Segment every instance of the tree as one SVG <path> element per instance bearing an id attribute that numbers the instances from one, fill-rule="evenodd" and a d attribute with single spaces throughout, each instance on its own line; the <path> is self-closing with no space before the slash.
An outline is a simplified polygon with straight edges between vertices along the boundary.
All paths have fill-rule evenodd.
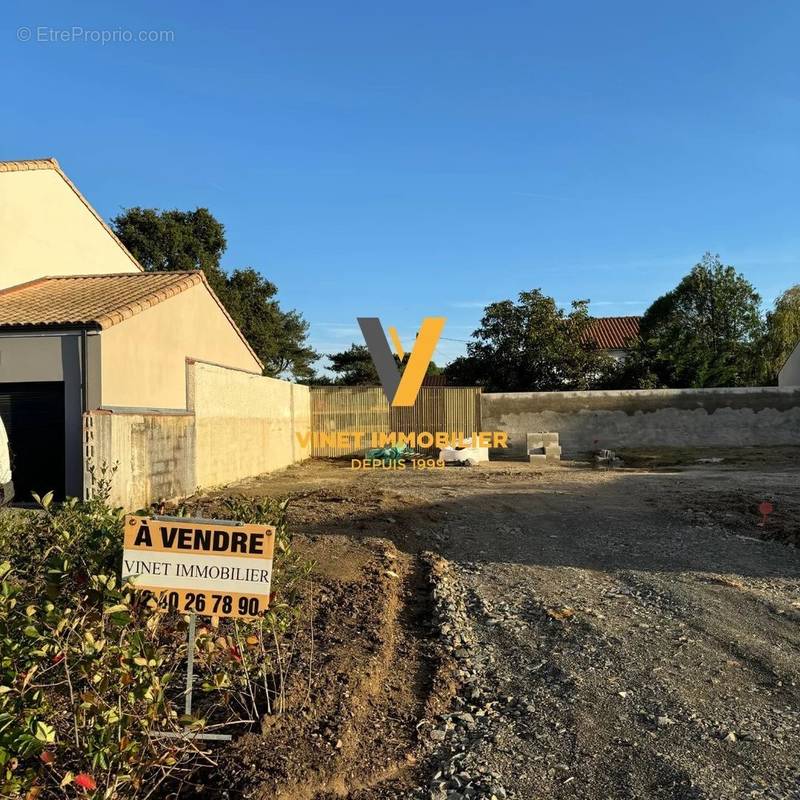
<path id="1" fill-rule="evenodd" d="M 227 279 L 224 294 L 229 312 L 239 326 L 248 341 L 264 363 L 266 373 L 272 377 L 288 374 L 299 380 L 309 380 L 313 375 L 312 365 L 319 355 L 307 344 L 308 324 L 296 310 L 283 312 L 275 297 L 278 288 L 253 269 L 235 270 Z"/>
<path id="2" fill-rule="evenodd" d="M 760 312 L 760 297 L 749 282 L 731 266 L 723 265 L 718 256 L 707 254 L 674 289 L 656 300 L 645 313 L 640 330 L 642 359 L 657 378 L 658 384 L 671 387 L 743 386 L 755 381 L 758 370 L 757 347 L 763 335 L 763 323 Z"/>
<path id="3" fill-rule="evenodd" d="M 220 264 L 227 245 L 224 227 L 205 207 L 189 211 L 148 209 L 135 207 L 110 220 L 113 230 L 146 271 L 181 271 L 202 270 L 211 286 L 265 366 L 265 374 L 274 377 L 289 375 L 301 381 L 313 376 L 312 365 L 319 355 L 307 344 L 308 325 L 297 311 L 283 311 L 276 298 L 277 287 L 251 268 L 236 270 L 229 276 Z"/>
<path id="4" fill-rule="evenodd" d="M 589 389 L 601 384 L 612 368 L 612 360 L 598 349 L 588 332 L 591 321 L 588 312 L 588 301 L 574 301 L 569 314 L 558 307 L 554 300 L 537 289 L 520 294 L 516 303 L 510 300 L 494 303 L 486 307 L 480 326 L 473 334 L 473 340 L 467 344 L 467 355 L 457 359 L 445 368 L 449 383 L 479 385 L 490 391 L 548 391 Z"/>
<path id="5" fill-rule="evenodd" d="M 599 388 L 616 390 L 621 389 L 647 389 L 664 388 L 658 376 L 654 371 L 649 357 L 640 340 L 632 343 L 624 360 L 617 363 L 607 375 Z"/>
<path id="6" fill-rule="evenodd" d="M 225 289 L 226 275 L 219 262 L 227 247 L 224 226 L 205 208 L 198 208 L 193 211 L 167 210 L 133 207 L 111 220 L 112 229 L 146 271 L 183 271 L 202 270 L 214 290 L 222 299 Z"/>
<path id="7" fill-rule="evenodd" d="M 784 292 L 775 302 L 773 310 L 767 313 L 766 330 L 762 350 L 764 369 L 762 377 L 766 383 L 773 384 L 777 382 L 777 376 L 786 361 L 800 341 L 800 283 Z"/>
<path id="8" fill-rule="evenodd" d="M 315 382 L 321 385 L 357 385 L 376 386 L 380 385 L 380 380 L 367 347 L 353 343 L 347 350 L 327 355 L 331 363 L 329 370 L 335 374 L 333 381 L 325 376 L 318 376 Z M 432 360 L 427 367 L 426 375 L 440 374 L 442 370 Z M 402 369 L 407 357 L 402 361 L 395 353 L 394 358 L 398 368 Z"/>
<path id="9" fill-rule="evenodd" d="M 329 370 L 335 374 L 334 383 L 344 385 L 366 385 L 375 386 L 379 385 L 380 381 L 367 347 L 363 345 L 358 345 L 354 343 L 347 350 L 327 355 L 331 363 Z"/>

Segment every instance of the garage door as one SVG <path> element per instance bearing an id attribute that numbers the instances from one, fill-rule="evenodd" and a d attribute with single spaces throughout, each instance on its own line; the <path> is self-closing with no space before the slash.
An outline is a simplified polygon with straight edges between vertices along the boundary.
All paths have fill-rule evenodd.
<path id="1" fill-rule="evenodd" d="M 10 383 L 0 384 L 0 414 L 7 432 L 11 452 L 12 476 L 18 503 L 31 501 L 31 491 L 42 495 L 52 489 L 60 500 L 64 495 L 65 467 L 64 384 L 55 383 Z"/>

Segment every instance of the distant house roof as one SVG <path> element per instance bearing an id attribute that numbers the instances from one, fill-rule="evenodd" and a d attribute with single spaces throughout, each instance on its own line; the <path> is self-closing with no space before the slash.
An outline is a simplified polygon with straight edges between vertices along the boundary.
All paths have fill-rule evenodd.
<path id="1" fill-rule="evenodd" d="M 641 316 L 623 316 L 621 317 L 603 317 L 593 318 L 591 324 L 585 336 L 586 340 L 593 340 L 601 350 L 621 350 L 630 349 L 632 340 L 638 339 L 640 328 Z"/>
<path id="2" fill-rule="evenodd" d="M 0 161 L 0 173 L 25 172 L 35 170 L 51 170 L 57 173 L 66 183 L 84 205 L 121 249 L 127 257 L 138 270 L 143 271 L 143 268 L 96 210 L 91 205 L 88 201 L 63 171 L 55 158 L 49 158 L 9 161 Z"/>
<path id="3" fill-rule="evenodd" d="M 46 277 L 0 290 L 0 330 L 63 327 L 91 327 L 107 329 L 198 284 L 203 283 L 255 359 L 261 363 L 249 344 L 209 285 L 202 271 L 182 272 L 154 272 Z"/>

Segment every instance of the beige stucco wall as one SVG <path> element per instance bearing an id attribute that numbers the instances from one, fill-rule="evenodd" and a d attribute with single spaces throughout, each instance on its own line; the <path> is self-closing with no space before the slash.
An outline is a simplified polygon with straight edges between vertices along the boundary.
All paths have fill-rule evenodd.
<path id="1" fill-rule="evenodd" d="M 138 268 L 125 252 L 58 172 L 52 169 L 0 172 L 0 289 L 49 275 L 90 274 L 137 272 Z"/>
<path id="2" fill-rule="evenodd" d="M 100 345 L 102 366 L 101 399 L 103 407 L 163 409 L 187 409 L 186 358 L 210 362 L 261 375 L 261 367 L 204 284 L 197 285 L 102 332 Z"/>
<path id="3" fill-rule="evenodd" d="M 85 488 L 91 490 L 89 466 L 117 465 L 112 484 L 111 503 L 128 511 L 141 509 L 160 499 L 174 499 L 192 494 L 197 488 L 221 485 L 285 467 L 309 457 L 309 450 L 300 446 L 296 433 L 307 434 L 310 429 L 310 399 L 308 387 L 201 363 L 195 363 L 188 366 L 189 399 L 192 409 L 184 413 L 144 413 L 92 411 L 83 415 Z"/>
<path id="4" fill-rule="evenodd" d="M 800 342 L 798 344 L 779 374 L 779 386 L 783 387 L 794 386 L 800 386 Z"/>
<path id="5" fill-rule="evenodd" d="M 300 446 L 296 434 L 310 431 L 310 397 L 308 387 L 270 378 L 250 375 L 205 364 L 196 363 L 189 368 L 190 403 L 195 413 L 196 445 L 196 477 L 198 485 L 204 487 L 219 485 L 282 468 L 309 457 L 309 450 Z"/>

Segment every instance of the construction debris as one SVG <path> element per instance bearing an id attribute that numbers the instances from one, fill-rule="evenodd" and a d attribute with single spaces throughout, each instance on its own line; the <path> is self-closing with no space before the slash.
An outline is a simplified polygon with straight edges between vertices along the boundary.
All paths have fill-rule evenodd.
<path id="1" fill-rule="evenodd" d="M 371 449 L 366 452 L 365 463 L 370 463 L 378 461 L 384 464 L 398 464 L 408 459 L 409 460 L 420 455 L 409 448 L 405 443 L 401 445 Z"/>
<path id="2" fill-rule="evenodd" d="M 593 461 L 595 468 L 602 469 L 614 469 L 624 466 L 624 461 L 616 456 L 615 451 L 607 449 L 602 449 L 594 453 Z"/>
<path id="3" fill-rule="evenodd" d="M 439 459 L 446 463 L 456 463 L 467 466 L 474 466 L 481 462 L 489 462 L 489 447 L 472 447 L 472 438 L 463 439 L 463 447 L 447 448 L 440 449 Z"/>

